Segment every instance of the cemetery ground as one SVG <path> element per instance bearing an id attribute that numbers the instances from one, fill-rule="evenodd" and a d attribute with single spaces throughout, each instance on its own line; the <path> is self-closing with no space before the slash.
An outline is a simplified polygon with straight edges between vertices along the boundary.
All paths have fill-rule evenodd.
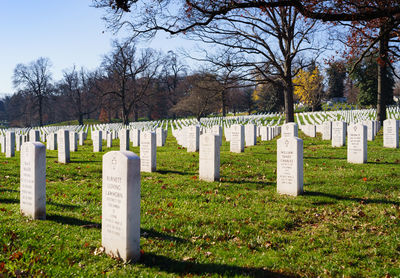
<path id="1" fill-rule="evenodd" d="M 229 144 L 224 140 L 221 149 L 221 180 L 214 183 L 198 180 L 198 153 L 187 153 L 185 149 L 179 147 L 170 133 L 165 147 L 157 147 L 157 173 L 141 173 L 141 260 L 133 264 L 118 261 L 101 252 L 101 186 L 102 156 L 111 149 L 103 148 L 103 153 L 92 153 L 91 140 L 86 140 L 84 146 L 79 146 L 78 152 L 71 152 L 71 163 L 64 165 L 57 162 L 57 151 L 47 151 L 46 220 L 30 220 L 19 213 L 19 151 L 13 159 L 0 155 L 0 276 L 86 277 L 110 275 L 115 277 L 196 276 L 227 276 L 284 277 L 301 276 L 400 277 L 400 150 L 383 148 L 381 130 L 374 142 L 368 142 L 368 163 L 357 165 L 347 163 L 347 147 L 331 148 L 331 141 L 322 141 L 321 136 L 310 138 L 299 132 L 300 137 L 304 140 L 304 194 L 296 198 L 276 194 L 276 138 L 245 149 L 245 153 L 229 153 Z M 139 155 L 139 146 L 130 149 Z M 111 150 L 118 150 L 118 139 Z"/>

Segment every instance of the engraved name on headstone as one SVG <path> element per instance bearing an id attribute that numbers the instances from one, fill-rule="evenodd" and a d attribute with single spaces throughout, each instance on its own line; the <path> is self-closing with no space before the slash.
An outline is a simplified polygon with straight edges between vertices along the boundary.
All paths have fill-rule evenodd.
<path id="1" fill-rule="evenodd" d="M 46 146 L 39 142 L 26 142 L 21 146 L 20 161 L 21 166 L 20 169 L 20 209 L 22 214 L 32 217 L 34 219 L 46 219 Z"/>
<path id="2" fill-rule="evenodd" d="M 282 194 L 297 196 L 303 192 L 303 141 L 296 137 L 282 137 L 277 140 L 277 193 Z"/>
<path id="3" fill-rule="evenodd" d="M 214 181 L 219 179 L 220 173 L 220 141 L 219 136 L 215 135 L 211 133 L 205 133 L 200 136 L 199 164 L 199 179 L 207 181 Z"/>
<path id="4" fill-rule="evenodd" d="M 141 184 L 140 179 L 140 158 L 134 153 L 127 151 L 111 151 L 103 156 L 102 199 L 102 245 L 105 249 L 105 252 L 113 257 L 118 257 L 125 261 L 138 261 L 140 257 L 140 188 Z"/>

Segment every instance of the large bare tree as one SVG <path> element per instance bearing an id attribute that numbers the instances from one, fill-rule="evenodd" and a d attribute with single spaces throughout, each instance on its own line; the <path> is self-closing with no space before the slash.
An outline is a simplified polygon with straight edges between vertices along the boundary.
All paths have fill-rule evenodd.
<path id="1" fill-rule="evenodd" d="M 313 61 L 308 58 L 313 51 L 316 56 L 320 48 L 313 40 L 314 34 L 317 30 L 315 20 L 306 20 L 296 9 L 289 7 L 267 9 L 260 13 L 259 9 L 249 9 L 244 12 L 240 11 L 233 11 L 228 14 L 218 16 L 213 20 L 217 23 L 199 27 L 190 33 L 191 37 L 206 43 L 219 45 L 236 54 L 241 59 L 233 59 L 225 68 L 235 66 L 240 68 L 242 72 L 252 73 L 243 75 L 244 80 L 260 83 L 275 83 L 283 86 L 284 90 L 285 110 L 286 122 L 294 122 L 293 97 L 293 86 L 292 79 L 301 68 L 309 66 Z"/>
<path id="2" fill-rule="evenodd" d="M 176 105 L 185 92 L 184 91 L 184 86 L 182 86 L 183 80 L 184 80 L 188 70 L 187 66 L 180 60 L 178 55 L 174 51 L 169 51 L 163 59 L 163 62 L 159 77 L 160 86 L 165 98 L 168 102 L 163 104 L 168 109 Z M 175 117 L 175 113 L 171 116 Z"/>
<path id="3" fill-rule="evenodd" d="M 32 95 L 35 103 L 35 108 L 36 106 L 39 118 L 39 125 L 42 126 L 43 124 L 43 119 L 44 101 L 52 92 L 53 87 L 51 81 L 52 83 L 52 76 L 50 71 L 51 63 L 49 59 L 41 57 L 36 60 L 31 62 L 27 65 L 23 64 L 18 64 L 14 70 L 13 81 L 14 87 L 18 89 L 27 94 Z"/>
<path id="4" fill-rule="evenodd" d="M 123 42 L 113 41 L 113 49 L 109 54 L 104 57 L 102 65 L 106 73 L 106 77 L 103 81 L 103 85 L 104 95 L 113 94 L 119 101 L 124 124 L 129 124 L 129 116 L 133 111 L 134 117 L 134 121 L 138 121 L 138 114 L 140 106 L 149 92 L 152 83 L 157 76 L 159 68 L 161 64 L 159 54 L 151 49 L 145 49 L 138 52 L 133 41 L 129 40 Z"/>
<path id="5" fill-rule="evenodd" d="M 63 78 L 59 85 L 60 90 L 63 95 L 67 97 L 67 101 L 69 104 L 69 106 L 72 110 L 75 117 L 77 118 L 80 125 L 83 125 L 83 120 L 84 116 L 89 115 L 98 109 L 101 102 L 101 97 L 100 90 L 98 82 L 100 78 L 100 73 L 97 71 L 90 72 L 82 68 L 78 71 L 75 66 L 69 70 L 64 70 L 63 74 Z"/>

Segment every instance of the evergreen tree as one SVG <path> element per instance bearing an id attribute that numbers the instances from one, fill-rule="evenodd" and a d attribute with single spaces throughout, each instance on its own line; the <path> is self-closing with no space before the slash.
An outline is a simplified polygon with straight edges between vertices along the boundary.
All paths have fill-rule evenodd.
<path id="1" fill-rule="evenodd" d="M 354 80 L 355 86 L 359 89 L 359 93 L 357 99 L 359 105 L 364 106 L 372 105 L 374 107 L 378 106 L 377 105 L 378 79 L 377 80 L 378 72 L 378 63 L 376 57 L 371 56 L 367 58 L 361 63 L 357 66 L 351 75 L 350 78 Z M 388 71 L 387 82 L 383 84 L 386 90 L 390 91 L 385 97 L 384 101 L 386 105 L 393 104 L 394 75 L 392 71 Z"/>
<path id="2" fill-rule="evenodd" d="M 258 85 L 253 95 L 253 99 L 256 106 L 257 112 L 280 112 L 284 110 L 284 97 L 283 93 L 284 87 L 279 83 L 267 83 Z"/>
<path id="3" fill-rule="evenodd" d="M 346 77 L 346 73 L 344 65 L 345 64 L 341 61 L 336 61 L 332 63 L 326 71 L 328 79 L 328 97 L 331 98 L 340 98 L 344 96 L 344 81 Z"/>

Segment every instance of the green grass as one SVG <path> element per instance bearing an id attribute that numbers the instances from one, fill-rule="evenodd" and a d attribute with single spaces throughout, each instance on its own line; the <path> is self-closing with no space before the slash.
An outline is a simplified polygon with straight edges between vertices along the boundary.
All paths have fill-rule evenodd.
<path id="1" fill-rule="evenodd" d="M 221 151 L 221 181 L 208 183 L 198 180 L 198 153 L 188 153 L 177 145 L 170 133 L 165 147 L 157 148 L 157 173 L 142 174 L 141 209 L 141 239 L 142 259 L 137 264 L 127 264 L 96 252 L 101 245 L 101 162 L 103 153 L 93 153 L 90 140 L 75 153 L 71 153 L 71 163 L 66 165 L 57 164 L 57 151 L 47 151 L 47 221 L 33 221 L 19 214 L 19 156 L 7 159 L 0 153 L 0 276 L 89 277 L 108 275 L 112 277 L 241 276 L 267 277 L 274 276 L 369 277 L 400 276 L 400 150 L 382 149 L 382 133 L 374 141 L 368 143 L 368 163 L 361 165 L 347 164 L 346 159 L 346 148 L 332 148 L 329 141 L 305 137 L 301 134 L 304 140 L 304 195 L 297 197 L 280 196 L 276 192 L 276 140 L 261 143 L 257 146 L 246 148 L 243 154 L 230 153 L 228 144 L 224 141 Z M 131 148 L 138 155 L 140 148 Z M 116 143 L 112 150 L 119 149 Z"/>

